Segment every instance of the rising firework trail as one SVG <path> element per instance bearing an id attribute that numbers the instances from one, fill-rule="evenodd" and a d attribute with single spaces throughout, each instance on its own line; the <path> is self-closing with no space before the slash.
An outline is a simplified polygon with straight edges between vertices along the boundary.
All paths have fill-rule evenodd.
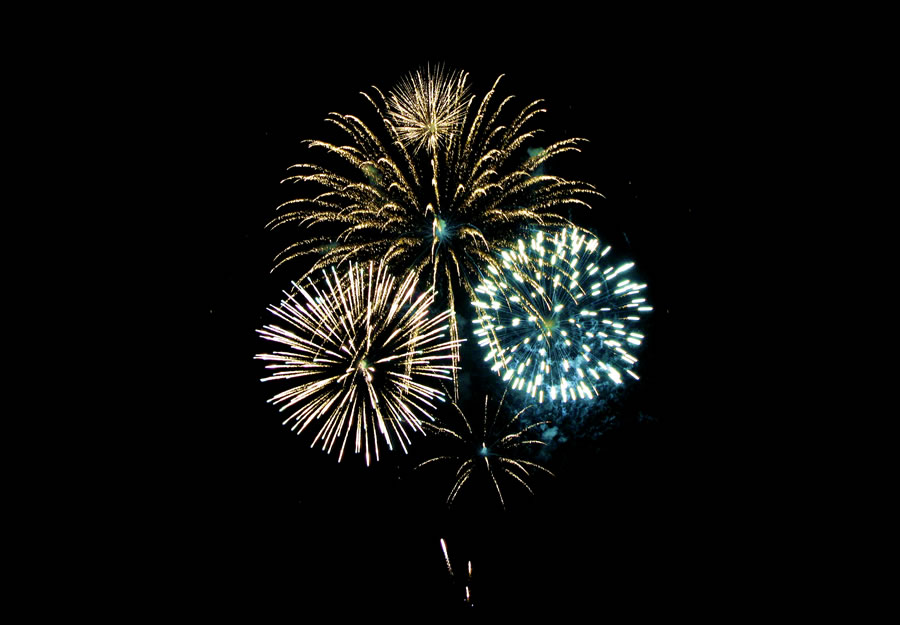
<path id="1" fill-rule="evenodd" d="M 467 567 L 467 575 L 465 579 L 464 590 L 465 596 L 464 600 L 467 605 L 472 606 L 472 594 L 471 590 L 472 576 L 472 562 L 468 560 Z M 440 542 L 445 562 L 449 574 L 452 579 L 456 578 L 449 556 L 446 541 L 441 537 Z"/>

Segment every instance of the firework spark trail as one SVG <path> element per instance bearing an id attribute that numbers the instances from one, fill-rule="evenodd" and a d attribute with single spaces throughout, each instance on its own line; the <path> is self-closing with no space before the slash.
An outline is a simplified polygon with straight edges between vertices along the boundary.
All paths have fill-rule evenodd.
<path id="1" fill-rule="evenodd" d="M 292 421 L 298 434 L 317 421 L 321 424 L 311 443 L 322 442 L 322 449 L 331 453 L 337 445 L 339 462 L 351 438 L 355 453 L 365 452 L 366 465 L 380 457 L 379 436 L 391 450 L 397 442 L 405 452 L 410 441 L 409 431 L 422 431 L 422 419 L 430 420 L 438 402 L 444 402 L 444 393 L 429 385 L 430 379 L 450 380 L 457 359 L 454 353 L 457 343 L 446 339 L 450 310 L 429 318 L 428 310 L 434 298 L 433 291 L 414 296 L 415 280 L 410 274 L 399 284 L 381 264 L 351 265 L 343 277 L 333 267 L 318 285 L 309 278 L 307 288 L 295 282 L 293 290 L 280 305 L 268 308 L 285 326 L 270 324 L 257 332 L 265 339 L 288 349 L 255 356 L 275 372 L 262 381 L 290 381 L 293 385 L 268 400 L 283 410 L 293 411 L 284 423 Z"/>
<path id="2" fill-rule="evenodd" d="M 631 353 L 646 337 L 638 331 L 641 314 L 652 310 L 642 295 L 646 285 L 627 277 L 635 263 L 611 264 L 606 258 L 611 246 L 602 248 L 598 238 L 574 227 L 557 231 L 537 231 L 527 244 L 520 239 L 515 247 L 501 252 L 501 270 L 495 270 L 478 285 L 473 303 L 477 312 L 475 333 L 487 353 L 485 359 L 512 389 L 525 392 L 542 404 L 545 399 L 567 401 L 597 398 L 605 379 L 617 384 L 623 383 L 623 373 L 638 380 L 633 368 L 638 359 Z"/>
<path id="3" fill-rule="evenodd" d="M 470 605 L 472 604 L 471 592 L 472 576 L 472 563 L 470 559 L 467 564 L 467 574 L 464 587 L 465 597 L 464 602 Z M 455 580 L 456 576 L 453 570 L 449 556 L 447 545 L 445 540 L 441 537 L 440 542 L 448 572 L 451 578 Z"/>
<path id="4" fill-rule="evenodd" d="M 448 572 L 453 577 L 453 572 L 449 557 L 445 540 L 441 537 L 440 541 L 445 560 L 447 566 Z"/>
<path id="5" fill-rule="evenodd" d="M 498 424 L 498 420 L 506 395 L 505 391 L 492 418 L 488 411 L 488 399 L 486 395 L 484 413 L 480 428 L 475 428 L 456 402 L 451 402 L 459 418 L 452 422 L 446 419 L 439 422 L 425 424 L 429 429 L 454 441 L 458 449 L 456 453 L 434 457 L 419 464 L 417 469 L 436 462 L 448 461 L 458 464 L 454 483 L 447 500 L 448 505 L 452 505 L 463 487 L 474 475 L 485 474 L 490 479 L 492 487 L 496 490 L 501 505 L 505 510 L 506 506 L 499 480 L 508 478 L 518 483 L 533 494 L 533 490 L 525 480 L 531 476 L 533 469 L 553 475 L 548 469 L 528 459 L 528 450 L 531 445 L 544 446 L 544 441 L 531 438 L 532 432 L 546 425 L 547 421 L 539 421 L 517 430 L 522 414 L 532 406 L 526 406 L 505 423 Z"/>
<path id="6" fill-rule="evenodd" d="M 335 165 L 301 163 L 291 167 L 294 173 L 283 182 L 307 184 L 320 190 L 283 203 L 269 227 L 337 227 L 337 237 L 302 237 L 277 255 L 275 267 L 307 254 L 319 255 L 307 274 L 346 262 L 379 260 L 399 274 L 409 270 L 423 283 L 445 298 L 452 313 L 449 319 L 451 340 L 459 340 L 453 285 L 459 285 L 472 297 L 475 284 L 489 268 L 498 264 L 493 250 L 511 246 L 533 226 L 560 226 L 570 223 L 555 211 L 574 204 L 590 208 L 584 198 L 600 194 L 586 183 L 538 173 L 547 160 L 578 149 L 583 139 L 562 139 L 526 157 L 525 146 L 541 131 L 531 125 L 543 110 L 537 100 L 510 116 L 506 114 L 511 96 L 495 104 L 499 77 L 476 108 L 472 97 L 467 97 L 466 73 L 428 70 L 409 77 L 386 97 L 376 86 L 373 95 L 363 93 L 375 113 L 372 126 L 357 116 L 333 113 L 326 118 L 350 138 L 346 145 L 310 140 L 307 145 L 328 155 Z M 454 396 L 459 391 L 454 377 Z"/>

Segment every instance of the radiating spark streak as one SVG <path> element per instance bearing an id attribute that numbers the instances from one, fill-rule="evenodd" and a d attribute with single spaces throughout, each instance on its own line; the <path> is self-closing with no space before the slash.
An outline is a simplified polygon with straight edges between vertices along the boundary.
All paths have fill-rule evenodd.
<path id="1" fill-rule="evenodd" d="M 572 227 L 555 230 L 538 230 L 530 241 L 498 252 L 502 269 L 495 275 L 485 274 L 476 289 L 482 298 L 475 310 L 481 338 L 479 343 L 487 352 L 486 360 L 494 371 L 515 390 L 523 390 L 533 396 L 547 392 L 551 400 L 584 400 L 599 397 L 597 390 L 581 381 L 588 370 L 596 381 L 598 376 L 593 368 L 597 363 L 605 369 L 612 361 L 637 380 L 631 369 L 638 359 L 622 349 L 622 344 L 610 338 L 610 333 L 620 336 L 632 346 L 640 346 L 644 336 L 635 330 L 642 319 L 640 314 L 652 311 L 643 298 L 636 304 L 633 289 L 643 289 L 646 285 L 638 285 L 630 278 L 611 283 L 617 276 L 634 268 L 634 263 L 609 264 L 603 272 L 597 271 L 610 246 L 602 248 L 591 233 Z M 541 270 L 548 250 L 554 250 L 549 262 L 556 267 L 552 276 Z M 606 374 L 616 385 L 622 382 L 620 371 L 611 368 Z"/>
<path id="2" fill-rule="evenodd" d="M 488 410 L 488 399 L 486 395 L 483 417 L 478 423 L 470 421 L 455 401 L 450 404 L 455 408 L 455 420 L 443 419 L 435 423 L 422 423 L 426 428 L 453 440 L 457 448 L 456 453 L 431 458 L 419 464 L 416 468 L 442 461 L 449 461 L 457 465 L 456 475 L 447 500 L 449 507 L 453 504 L 465 484 L 475 475 L 482 475 L 489 479 L 492 487 L 497 493 L 501 506 L 506 508 L 501 482 L 510 479 L 532 491 L 526 480 L 537 470 L 553 475 L 549 470 L 526 457 L 532 445 L 541 446 L 547 444 L 532 437 L 533 431 L 547 424 L 547 422 L 537 422 L 522 428 L 520 417 L 531 405 L 518 412 L 507 421 L 498 424 L 498 418 L 503 407 L 505 392 L 492 417 Z"/>
<path id="3" fill-rule="evenodd" d="M 286 299 L 268 310 L 292 329 L 270 324 L 257 332 L 265 339 L 289 349 L 255 356 L 269 363 L 266 368 L 274 372 L 262 381 L 290 381 L 292 386 L 269 399 L 281 411 L 292 411 L 283 424 L 294 423 L 291 429 L 299 434 L 316 422 L 319 426 L 311 445 L 321 442 L 323 450 L 330 453 L 337 449 L 339 462 L 350 443 L 357 454 L 364 453 L 367 464 L 380 458 L 380 439 L 389 451 L 399 446 L 405 453 L 411 441 L 409 432 L 422 432 L 422 419 L 431 420 L 437 401 L 445 401 L 444 393 L 427 383 L 428 378 L 451 379 L 456 366 L 458 341 L 444 341 L 450 310 L 431 317 L 427 312 L 434 299 L 434 291 L 415 297 L 415 278 L 411 273 L 398 283 L 381 264 L 369 263 L 362 265 L 352 263 L 344 276 L 324 272 L 323 290 L 309 278 L 306 287 L 296 282 L 292 293 L 285 293 Z"/>
<path id="4" fill-rule="evenodd" d="M 601 195 L 589 184 L 540 173 L 542 166 L 565 152 L 579 152 L 582 139 L 563 139 L 529 156 L 524 152 L 537 133 L 533 122 L 543 111 L 539 102 L 532 102 L 517 112 L 508 106 L 510 98 L 498 101 L 499 77 L 478 104 L 468 93 L 467 73 L 428 68 L 404 79 L 386 96 L 375 86 L 372 94 L 362 94 L 372 108 L 370 119 L 332 112 L 327 119 L 345 135 L 344 144 L 310 140 L 307 145 L 322 155 L 322 163 L 297 163 L 284 181 L 304 185 L 307 193 L 281 204 L 269 227 L 299 226 L 302 235 L 275 257 L 276 267 L 304 255 L 317 255 L 307 275 L 328 267 L 341 267 L 348 261 L 379 261 L 399 275 L 410 269 L 422 286 L 434 288 L 453 312 L 448 319 L 450 341 L 459 341 L 454 290 L 460 286 L 471 297 L 481 274 L 498 271 L 495 250 L 513 246 L 534 227 L 561 226 L 570 222 L 557 212 L 574 205 L 589 206 L 586 199 Z M 310 236 L 309 228 L 327 228 L 338 236 Z M 329 324 L 323 333 L 336 332 L 336 325 Z"/>
<path id="5" fill-rule="evenodd" d="M 453 571 L 451 565 L 445 540 L 441 537 L 440 542 L 444 557 L 447 568 L 450 575 L 453 576 Z"/>

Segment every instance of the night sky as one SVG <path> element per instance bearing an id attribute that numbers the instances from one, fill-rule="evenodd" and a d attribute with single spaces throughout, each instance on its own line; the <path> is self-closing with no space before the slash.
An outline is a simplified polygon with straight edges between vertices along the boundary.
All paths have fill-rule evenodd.
<path id="1" fill-rule="evenodd" d="M 729 593 L 728 576 L 744 540 L 729 530 L 738 485 L 729 476 L 734 430 L 713 407 L 722 392 L 713 384 L 707 352 L 708 252 L 704 172 L 692 149 L 693 128 L 710 114 L 708 76 L 682 56 L 640 54 L 640 44 L 595 47 L 590 41 L 552 43 L 525 37 L 502 47 L 475 38 L 466 45 L 435 44 L 412 48 L 330 50 L 309 40 L 220 57 L 196 55 L 183 73 L 195 98 L 188 107 L 188 145 L 196 147 L 198 193 L 191 203 L 204 216 L 197 221 L 204 244 L 196 289 L 207 294 L 204 315 L 210 349 L 188 364 L 209 373 L 208 388 L 187 428 L 191 435 L 183 488 L 191 519 L 178 539 L 191 595 L 225 613 L 254 617 L 273 609 L 360 611 L 374 616 L 463 610 L 462 588 L 448 575 L 438 540 L 445 538 L 456 570 L 473 561 L 473 609 L 501 613 L 553 612 L 565 617 L 587 610 L 599 619 L 606 609 L 625 608 L 637 614 L 702 611 Z M 448 513 L 445 501 L 451 482 L 446 474 L 412 472 L 419 452 L 388 454 L 373 468 L 351 453 L 342 461 L 309 446 L 310 435 L 294 435 L 266 399 L 281 388 L 259 381 L 265 369 L 253 356 L 269 348 L 254 332 L 271 319 L 266 310 L 303 268 L 303 260 L 270 273 L 273 257 L 296 230 L 266 231 L 277 205 L 302 191 L 279 184 L 290 164 L 316 157 L 300 143 L 305 139 L 340 139 L 339 131 L 322 122 L 329 111 L 368 114 L 368 104 L 358 93 L 374 84 L 386 92 L 404 75 L 428 62 L 466 70 L 479 100 L 501 72 L 500 94 L 516 94 L 518 106 L 542 97 L 548 110 L 537 122 L 549 139 L 577 136 L 590 140 L 581 153 L 551 161 L 554 173 L 589 182 L 606 196 L 571 218 L 611 243 L 617 258 L 634 259 L 655 310 L 644 327 L 647 338 L 639 355 L 640 382 L 628 381 L 609 428 L 596 427 L 555 450 L 546 464 L 557 477 L 535 479 L 533 498 L 510 484 L 508 511 L 477 490 Z M 495 381 L 486 368 L 467 372 L 478 389 Z"/>

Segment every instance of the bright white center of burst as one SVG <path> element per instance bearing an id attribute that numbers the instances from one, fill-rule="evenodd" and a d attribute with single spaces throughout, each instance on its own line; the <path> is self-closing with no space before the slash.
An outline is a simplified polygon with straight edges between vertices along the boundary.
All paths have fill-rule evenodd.
<path id="1" fill-rule="evenodd" d="M 597 397 L 604 382 L 622 383 L 622 373 L 638 378 L 632 369 L 638 359 L 627 350 L 639 347 L 644 336 L 637 331 L 641 313 L 652 310 L 641 295 L 646 285 L 636 282 L 628 273 L 635 265 L 631 262 L 615 265 L 604 259 L 611 247 L 600 248 L 599 240 L 575 227 L 554 233 L 539 232 L 527 243 L 519 239 L 515 248 L 500 253 L 502 270 L 484 279 L 476 289 L 476 334 L 488 353 L 485 360 L 494 362 L 491 368 L 516 390 L 521 390 L 541 402 L 545 396 L 553 400 L 569 401 Z"/>

